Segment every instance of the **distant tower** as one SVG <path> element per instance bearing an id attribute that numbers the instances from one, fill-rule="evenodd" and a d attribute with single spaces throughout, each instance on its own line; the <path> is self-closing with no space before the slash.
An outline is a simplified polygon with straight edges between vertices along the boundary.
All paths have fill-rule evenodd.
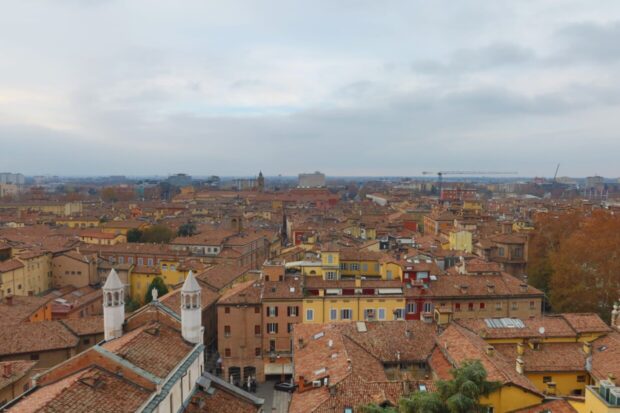
<path id="1" fill-rule="evenodd" d="M 116 272 L 113 268 L 109 274 L 105 283 L 102 289 L 104 299 L 103 303 L 104 321 L 104 339 L 108 341 L 122 336 L 123 332 L 123 325 L 125 320 L 124 297 L 125 295 L 123 286 Z"/>
<path id="2" fill-rule="evenodd" d="M 191 269 L 181 289 L 181 313 L 182 335 L 185 340 L 195 344 L 202 343 L 203 339 L 202 328 L 201 289 L 194 276 Z"/>
<path id="3" fill-rule="evenodd" d="M 257 180 L 257 185 L 259 193 L 264 191 L 264 186 L 265 182 L 264 177 L 262 173 L 262 171 L 260 171 Z"/>

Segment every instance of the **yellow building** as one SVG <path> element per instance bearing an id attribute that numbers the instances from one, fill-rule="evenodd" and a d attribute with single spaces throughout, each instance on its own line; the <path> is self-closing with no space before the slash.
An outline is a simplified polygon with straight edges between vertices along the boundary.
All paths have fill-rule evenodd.
<path id="1" fill-rule="evenodd" d="M 0 296 L 13 295 L 18 295 L 23 296 L 41 293 L 50 289 L 52 285 L 51 266 L 51 253 L 38 251 L 39 252 L 23 252 L 18 256 L 0 263 Z"/>
<path id="2" fill-rule="evenodd" d="M 461 251 L 465 251 L 471 253 L 473 249 L 472 233 L 470 231 L 463 230 L 459 231 L 449 231 L 449 238 L 448 249 L 452 250 Z"/>
<path id="3" fill-rule="evenodd" d="M 615 379 L 602 380 L 598 386 L 587 386 L 586 390 L 584 406 L 583 407 L 573 404 L 573 406 L 581 413 L 620 413 L 620 387 L 616 386 L 616 382 Z"/>
<path id="4" fill-rule="evenodd" d="M 68 218 L 62 218 L 56 220 L 56 225 L 62 226 L 66 226 L 70 228 L 94 228 L 99 226 L 100 222 L 98 218 L 94 217 L 72 217 Z"/>
<path id="5" fill-rule="evenodd" d="M 404 319 L 405 300 L 402 288 L 402 284 L 398 281 L 387 282 L 365 281 L 359 279 L 336 282 L 307 277 L 305 288 L 306 295 L 303 301 L 303 323 L 320 323 L 346 321 L 380 321 Z"/>

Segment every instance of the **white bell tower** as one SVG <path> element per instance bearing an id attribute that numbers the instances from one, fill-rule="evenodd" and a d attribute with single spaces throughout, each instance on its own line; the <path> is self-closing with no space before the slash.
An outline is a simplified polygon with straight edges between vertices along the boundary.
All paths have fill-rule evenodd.
<path id="1" fill-rule="evenodd" d="M 195 344 L 202 343 L 203 339 L 202 320 L 201 295 L 201 289 L 191 270 L 185 281 L 181 290 L 181 309 L 182 331 L 182 336 L 187 341 Z"/>
<path id="2" fill-rule="evenodd" d="M 125 298 L 124 288 L 115 270 L 113 268 L 109 274 L 105 283 L 102 288 L 103 292 L 104 331 L 104 340 L 108 341 L 122 336 L 123 332 L 123 326 L 125 319 L 125 307 L 124 296 Z"/>

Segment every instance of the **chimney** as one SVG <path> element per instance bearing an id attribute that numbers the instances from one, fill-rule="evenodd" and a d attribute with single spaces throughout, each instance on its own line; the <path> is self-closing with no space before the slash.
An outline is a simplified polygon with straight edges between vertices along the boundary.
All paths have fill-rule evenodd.
<path id="1" fill-rule="evenodd" d="M 329 385 L 329 392 L 330 396 L 336 396 L 336 390 L 337 390 L 335 385 L 331 385 L 330 387 Z"/>
<path id="2" fill-rule="evenodd" d="M 516 369 L 517 373 L 522 374 L 524 374 L 524 363 L 523 359 L 519 356 L 516 360 Z"/>
<path id="3" fill-rule="evenodd" d="M 460 290 L 462 294 L 466 294 L 468 291 L 468 285 L 466 285 L 462 284 L 464 285 L 460 285 Z"/>
<path id="4" fill-rule="evenodd" d="M 361 279 L 360 277 L 356 277 L 355 280 L 355 287 L 357 288 L 361 288 Z"/>
<path id="5" fill-rule="evenodd" d="M 517 352 L 518 356 L 522 356 L 524 353 L 524 344 L 522 342 L 518 342 L 520 343 L 517 343 Z"/>
<path id="6" fill-rule="evenodd" d="M 583 352 L 588 356 L 590 356 L 592 352 L 592 344 L 589 342 L 584 342 L 583 347 Z"/>
<path id="7" fill-rule="evenodd" d="M 7 295 L 5 298 L 6 303 L 9 307 L 10 306 L 13 304 L 13 295 Z"/>
<path id="8" fill-rule="evenodd" d="M 11 362 L 7 362 L 3 367 L 3 375 L 6 379 L 7 378 L 11 377 L 12 373 L 12 366 L 13 366 Z"/>
<path id="9" fill-rule="evenodd" d="M 493 346 L 489 345 L 486 348 L 486 354 L 491 357 L 494 356 L 495 350 Z"/>
<path id="10" fill-rule="evenodd" d="M 410 329 L 406 329 L 405 331 L 405 335 L 408 339 L 412 338 L 413 334 L 413 333 Z"/>
<path id="11" fill-rule="evenodd" d="M 487 283 L 487 289 L 489 293 L 493 293 L 495 292 L 495 288 L 494 284 L 490 283 Z"/>
<path id="12" fill-rule="evenodd" d="M 520 291 L 525 293 L 526 292 L 527 292 L 528 285 L 523 283 L 521 284 L 520 285 Z"/>

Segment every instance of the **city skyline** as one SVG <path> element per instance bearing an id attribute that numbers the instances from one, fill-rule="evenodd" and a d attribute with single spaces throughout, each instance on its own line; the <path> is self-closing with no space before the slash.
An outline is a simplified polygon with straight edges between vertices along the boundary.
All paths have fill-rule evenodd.
<path id="1" fill-rule="evenodd" d="M 597 2 L 597 8 L 584 1 L 470 2 L 455 5 L 450 2 L 318 2 L 297 6 L 277 1 L 262 4 L 186 2 L 182 8 L 173 2 L 66 1 L 37 3 L 9 2 L 0 18 L 0 122 L 0 169 L 32 175 L 163 175 L 180 170 L 192 175 L 254 175 L 261 169 L 267 176 L 293 176 L 302 171 L 320 170 L 331 176 L 416 176 L 423 170 L 465 169 L 518 171 L 520 176 L 553 176 L 557 162 L 562 164 L 558 176 L 620 176 L 615 154 L 620 151 L 618 106 L 620 91 L 614 81 L 620 65 L 620 4 L 612 1 Z"/>

